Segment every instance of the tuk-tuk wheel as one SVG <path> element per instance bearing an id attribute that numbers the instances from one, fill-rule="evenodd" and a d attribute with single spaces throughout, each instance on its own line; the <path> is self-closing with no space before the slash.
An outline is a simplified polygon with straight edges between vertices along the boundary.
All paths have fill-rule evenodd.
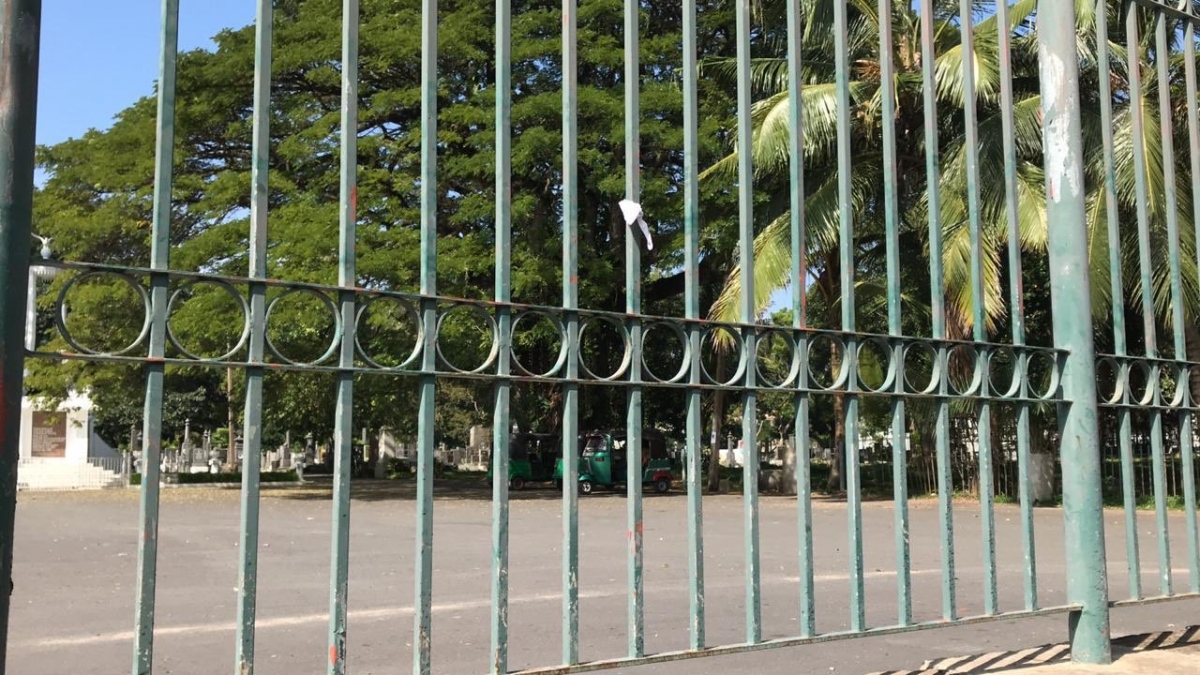
<path id="1" fill-rule="evenodd" d="M 510 480 L 510 489 L 517 491 L 523 490 L 525 486 L 525 480 L 521 477 L 515 477 Z"/>
<path id="2" fill-rule="evenodd" d="M 594 485 L 592 481 L 584 480 L 579 483 L 579 490 L 581 494 L 588 495 L 592 494 L 594 490 Z"/>
<path id="3" fill-rule="evenodd" d="M 659 479 L 654 482 L 654 489 L 656 493 L 661 494 L 666 494 L 670 489 L 670 481 L 666 479 Z"/>

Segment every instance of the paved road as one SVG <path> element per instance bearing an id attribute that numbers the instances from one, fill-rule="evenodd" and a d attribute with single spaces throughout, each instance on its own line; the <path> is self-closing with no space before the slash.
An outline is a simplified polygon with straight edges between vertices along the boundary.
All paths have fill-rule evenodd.
<path id="1" fill-rule="evenodd" d="M 136 491 L 21 494 L 17 517 L 15 581 L 9 650 L 10 673 L 17 675 L 108 675 L 128 671 L 131 654 L 138 511 Z M 238 494 L 236 490 L 164 490 L 161 518 L 156 654 L 156 673 L 208 675 L 232 671 L 238 556 Z M 326 655 L 330 517 L 329 491 L 319 486 L 306 490 L 264 490 L 259 585 L 258 673 L 289 675 L 323 672 Z M 351 671 L 360 675 L 411 671 L 414 507 L 410 484 L 368 483 L 356 486 L 352 512 L 349 652 Z M 458 483 L 439 486 L 435 509 L 434 642 L 435 673 L 482 673 L 488 661 L 490 505 L 485 487 Z M 1065 636 L 1065 617 L 941 629 L 639 668 L 639 674 L 723 673 L 740 669 L 763 674 L 806 672 L 860 673 L 920 666 L 925 659 L 1019 648 L 1059 641 Z M 551 490 L 522 493 L 512 507 L 511 665 L 514 669 L 554 664 L 560 654 L 561 505 Z M 625 654 L 625 499 L 613 494 L 584 499 L 581 511 L 581 656 L 587 661 Z M 679 494 L 645 499 L 646 649 L 653 652 L 686 648 L 688 619 L 685 499 Z M 708 637 L 712 646 L 744 640 L 743 535 L 740 497 L 705 497 Z M 794 499 L 763 497 L 761 515 L 764 638 L 786 637 L 797 632 L 797 534 Z M 847 629 L 846 516 L 843 503 L 814 504 L 819 631 Z M 896 600 L 891 506 L 885 502 L 864 507 L 867 619 L 872 627 L 894 624 Z M 914 501 L 911 532 L 915 620 L 936 620 L 941 609 L 937 515 L 933 501 Z M 955 527 L 961 615 L 982 612 L 981 542 L 977 504 L 957 505 Z M 1040 594 L 1044 605 L 1063 604 L 1065 579 L 1061 512 L 1046 508 L 1036 516 Z M 1001 610 L 1022 608 L 1018 512 L 1013 507 L 997 506 Z M 1114 632 L 1142 632 L 1200 622 L 1200 601 L 1181 601 L 1118 611 Z M 1115 510 L 1106 514 L 1114 597 L 1126 594 L 1122 515 Z M 1156 588 L 1153 514 L 1144 514 L 1140 524 L 1146 588 Z M 1176 586 L 1186 588 L 1184 523 L 1173 515 Z"/>

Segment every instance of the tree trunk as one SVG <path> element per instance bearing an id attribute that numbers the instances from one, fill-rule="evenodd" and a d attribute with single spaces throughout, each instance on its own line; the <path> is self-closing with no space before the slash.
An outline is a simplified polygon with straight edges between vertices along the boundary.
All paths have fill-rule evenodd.
<path id="1" fill-rule="evenodd" d="M 1185 343 L 1187 360 L 1193 362 L 1200 362 L 1200 327 L 1193 323 L 1188 323 L 1185 328 Z M 1191 401 L 1194 406 L 1200 399 L 1200 369 L 1193 369 L 1190 373 L 1190 387 Z"/>
<path id="2" fill-rule="evenodd" d="M 233 395 L 233 369 L 227 369 L 226 385 L 227 403 L 227 423 L 228 431 L 227 464 L 231 467 L 236 467 L 238 464 L 236 453 L 235 430 L 235 417 Z"/>
<path id="3" fill-rule="evenodd" d="M 726 413 L 727 393 L 725 389 L 717 389 L 714 395 L 712 418 L 711 452 L 708 476 L 708 490 L 713 493 L 720 489 L 720 447 L 724 417 Z M 725 351 L 719 351 L 717 359 L 717 372 L 715 376 L 718 381 L 723 381 L 726 377 L 726 369 L 727 359 Z"/>
<path id="4" fill-rule="evenodd" d="M 784 442 L 783 469 L 780 484 L 780 494 L 793 495 L 798 493 L 798 482 L 797 469 L 798 461 L 797 445 L 794 437 Z"/>
<path id="5" fill-rule="evenodd" d="M 845 433 L 846 429 L 845 398 L 843 394 L 836 394 L 833 401 L 834 413 L 834 423 L 833 444 L 831 456 L 831 468 L 826 488 L 828 492 L 843 492 L 845 488 Z M 831 377 L 836 377 L 841 367 L 841 356 L 838 346 L 831 340 L 830 345 L 830 361 Z"/>

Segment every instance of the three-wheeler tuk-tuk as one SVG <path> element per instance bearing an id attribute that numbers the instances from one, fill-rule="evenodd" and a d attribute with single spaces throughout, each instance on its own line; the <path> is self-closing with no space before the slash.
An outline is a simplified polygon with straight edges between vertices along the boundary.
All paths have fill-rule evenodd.
<path id="1" fill-rule="evenodd" d="M 561 485 L 561 463 L 562 445 L 558 436 L 549 434 L 516 433 L 510 436 L 509 447 L 509 485 L 511 490 L 522 490 L 528 483 L 555 481 Z M 488 479 L 493 479 L 493 461 L 489 456 Z"/>
<path id="2" fill-rule="evenodd" d="M 627 448 L 626 431 L 617 431 L 599 431 L 585 434 L 579 472 L 579 490 L 581 494 L 591 494 L 599 485 L 610 489 L 627 483 Z M 652 485 L 655 492 L 661 494 L 670 491 L 672 483 L 672 461 L 667 449 L 665 438 L 658 432 L 648 429 L 643 432 L 641 471 L 643 485 Z"/>

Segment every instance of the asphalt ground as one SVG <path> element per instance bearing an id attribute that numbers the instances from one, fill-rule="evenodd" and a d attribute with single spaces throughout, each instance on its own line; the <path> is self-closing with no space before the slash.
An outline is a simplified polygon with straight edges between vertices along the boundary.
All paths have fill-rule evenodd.
<path id="1" fill-rule="evenodd" d="M 110 675 L 130 671 L 138 532 L 138 492 L 22 493 L 18 498 L 8 672 L 17 675 Z M 240 494 L 236 489 L 163 489 L 158 564 L 155 673 L 208 675 L 233 672 Z M 328 484 L 262 491 L 256 672 L 285 675 L 323 673 L 327 662 L 331 505 Z M 351 521 L 349 673 L 411 673 L 415 512 L 412 482 L 365 481 L 354 486 Z M 1065 640 L 1067 617 L 1055 616 L 943 628 L 617 670 L 648 675 L 695 673 L 861 673 L 916 668 L 929 659 L 1025 648 Z M 433 659 L 435 673 L 485 673 L 489 662 L 491 511 L 490 489 L 479 482 L 450 481 L 435 487 Z M 510 669 L 550 666 L 561 660 L 562 504 L 552 488 L 515 493 L 511 510 Z M 627 653 L 625 496 L 601 493 L 580 500 L 580 655 L 583 660 L 618 658 Z M 651 653 L 688 648 L 687 499 L 677 492 L 645 498 L 645 647 Z M 743 504 L 739 495 L 714 495 L 703 498 L 708 645 L 738 644 L 745 640 Z M 798 535 L 795 498 L 764 496 L 761 501 L 762 623 L 765 640 L 798 634 Z M 826 633 L 849 629 L 848 520 L 844 501 L 816 501 L 812 507 L 818 631 Z M 893 510 L 889 502 L 868 502 L 862 508 L 868 625 L 893 626 L 897 613 Z M 912 500 L 910 533 L 914 621 L 935 621 L 941 616 L 939 528 L 935 500 Z M 960 616 L 983 613 L 982 539 L 977 502 L 955 503 L 955 546 Z M 1065 605 L 1066 564 L 1061 510 L 1050 508 L 1035 511 L 1039 595 L 1042 606 Z M 1015 506 L 996 505 L 1000 611 L 1020 611 L 1024 603 L 1019 513 Z M 1200 600 L 1179 600 L 1114 610 L 1113 634 L 1142 633 L 1200 623 Z M 1123 512 L 1115 510 L 1105 512 L 1111 591 L 1115 600 L 1127 595 Z M 1149 596 L 1158 590 L 1157 527 L 1149 511 L 1139 518 L 1144 586 Z M 1170 514 L 1175 590 L 1187 591 L 1186 537 L 1182 513 Z"/>

